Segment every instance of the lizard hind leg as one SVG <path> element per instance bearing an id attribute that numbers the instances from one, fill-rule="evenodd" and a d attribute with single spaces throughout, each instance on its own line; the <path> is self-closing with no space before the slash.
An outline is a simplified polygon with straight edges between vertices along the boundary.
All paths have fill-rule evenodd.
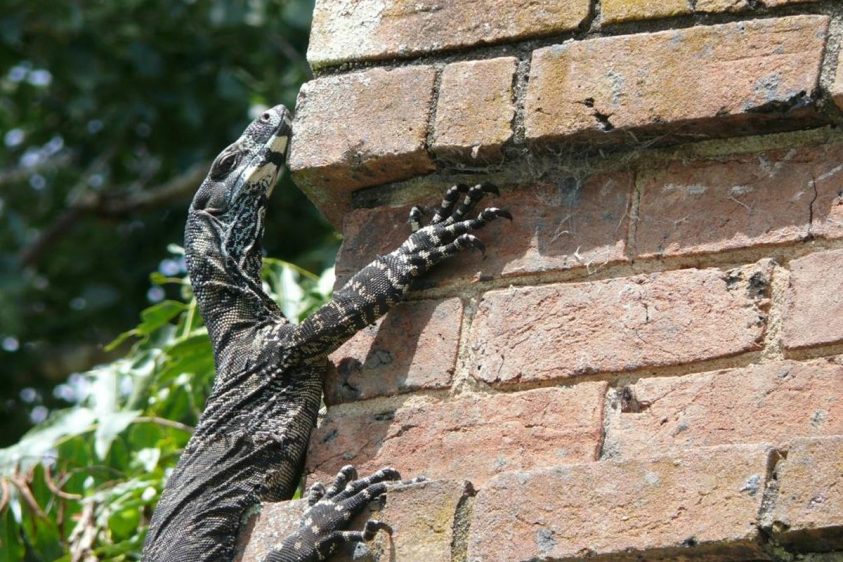
<path id="1" fill-rule="evenodd" d="M 363 531 L 336 531 L 330 534 L 319 541 L 316 546 L 316 551 L 320 560 L 326 560 L 334 551 L 338 545 L 369 541 L 373 539 L 379 530 L 383 530 L 390 534 L 392 533 L 391 527 L 385 523 L 375 520 L 368 520 L 365 525 Z"/>
<path id="2" fill-rule="evenodd" d="M 352 518 L 363 510 L 370 501 L 382 495 L 386 490 L 386 482 L 400 480 L 401 476 L 396 470 L 390 467 L 384 468 L 365 478 L 357 479 L 356 470 L 350 466 L 345 466 L 340 470 L 331 486 L 326 489 L 319 483 L 313 485 L 308 494 L 309 507 L 304 513 L 297 530 L 286 538 L 280 546 L 274 549 L 264 558 L 264 562 L 314 562 L 325 559 L 339 544 L 371 540 L 378 530 L 390 530 L 384 523 L 371 520 L 366 523 L 363 531 L 348 531 L 344 530 Z"/>

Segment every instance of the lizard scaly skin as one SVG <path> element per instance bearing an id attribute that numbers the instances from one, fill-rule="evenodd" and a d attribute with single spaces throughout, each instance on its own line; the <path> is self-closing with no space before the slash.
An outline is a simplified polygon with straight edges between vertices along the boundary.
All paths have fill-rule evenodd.
<path id="1" fill-rule="evenodd" d="M 448 192 L 428 227 L 419 226 L 420 210 L 414 207 L 409 217 L 413 233 L 398 249 L 371 262 L 335 293 L 334 298 L 299 325 L 292 325 L 260 287 L 261 249 L 266 203 L 284 163 L 292 131 L 290 112 L 277 105 L 251 123 L 240 138 L 218 156 L 190 205 L 185 234 L 185 252 L 191 283 L 213 345 L 216 369 L 213 389 L 197 426 L 168 482 L 153 516 L 145 542 L 143 560 L 171 562 L 226 561 L 233 557 L 237 535 L 245 513 L 258 502 L 289 499 L 297 488 L 309 437 L 317 419 L 327 355 L 365 326 L 375 321 L 405 295 L 414 279 L 439 262 L 467 248 L 484 248 L 481 242 L 469 232 L 498 217 L 512 218 L 503 210 L 490 207 L 471 220 L 465 215 L 492 186 L 454 186 Z M 297 530 L 266 556 L 268 562 L 308 562 L 326 559 L 338 544 L 370 539 L 384 524 L 370 520 L 362 532 L 342 531 L 350 518 L 385 489 L 385 482 L 401 476 L 389 467 L 359 481 L 352 467 L 344 467 L 329 488 L 316 484 L 308 495 L 310 506 Z"/>

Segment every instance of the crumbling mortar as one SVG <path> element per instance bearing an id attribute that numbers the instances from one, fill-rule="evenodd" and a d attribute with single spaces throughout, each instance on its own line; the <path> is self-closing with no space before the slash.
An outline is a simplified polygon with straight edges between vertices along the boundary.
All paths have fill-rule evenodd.
<path id="1" fill-rule="evenodd" d="M 843 40 L 843 6 L 838 2 L 833 2 L 826 13 L 831 16 L 831 20 L 829 28 L 828 37 L 825 47 L 821 66 L 820 83 L 822 90 L 826 91 L 830 91 L 835 79 L 838 62 L 838 58 Z"/>
<path id="2" fill-rule="evenodd" d="M 602 17 L 602 0 L 592 0 L 590 3 L 588 15 L 580 26 L 581 34 L 577 39 L 583 39 L 590 35 L 598 32 L 600 28 L 600 24 Z"/>
<path id="3" fill-rule="evenodd" d="M 756 520 L 756 524 L 759 532 L 760 542 L 763 550 L 775 560 L 779 560 L 781 555 L 780 548 L 773 535 L 773 514 L 779 491 L 779 484 L 777 470 L 779 464 L 787 458 L 788 451 L 785 447 L 769 450 L 765 478 L 765 487 Z"/>
<path id="4" fill-rule="evenodd" d="M 515 104 L 515 114 L 513 120 L 513 134 L 507 145 L 511 148 L 515 145 L 522 145 L 526 136 L 525 115 L 526 98 L 529 82 L 529 76 L 531 64 L 531 56 L 519 56 L 513 83 L 513 92 Z"/>
<path id="5" fill-rule="evenodd" d="M 839 355 L 843 355 L 843 343 L 832 343 L 830 344 L 823 344 L 806 348 L 794 349 L 787 349 L 783 350 L 783 357 L 786 359 L 803 361 L 817 359 Z"/>
<path id="6" fill-rule="evenodd" d="M 609 382 L 604 396 L 601 429 L 596 450 L 596 456 L 595 460 L 600 461 L 616 457 L 619 453 L 614 444 L 609 443 L 608 439 L 612 425 L 611 417 L 618 407 L 620 394 L 625 386 L 620 384 L 620 377 Z"/>
<path id="7" fill-rule="evenodd" d="M 637 240 L 637 233 L 640 217 L 640 206 L 642 194 L 642 188 L 640 180 L 640 170 L 633 170 L 632 191 L 629 198 L 629 205 L 627 210 L 628 220 L 626 243 L 625 252 L 625 257 L 630 260 L 630 263 L 634 263 L 638 253 Z"/>
<path id="8" fill-rule="evenodd" d="M 331 405 L 328 410 L 339 417 L 355 415 L 388 416 L 401 408 L 410 407 L 419 407 L 450 402 L 456 398 L 471 396 L 487 396 L 518 393 L 532 390 L 552 388 L 571 388 L 584 383 L 593 382 L 606 382 L 609 386 L 606 397 L 606 406 L 611 407 L 617 402 L 620 390 L 645 379 L 664 378 L 700 374 L 747 367 L 761 363 L 760 352 L 750 351 L 731 356 L 658 367 L 649 367 L 628 371 L 610 371 L 572 376 L 559 379 L 527 382 L 498 386 L 472 381 L 461 388 L 461 392 L 455 393 L 447 389 L 435 390 L 418 390 L 410 393 L 388 396 L 383 396 Z M 600 455 L 607 455 L 603 441 L 608 434 L 604 434 L 601 438 Z M 608 421 L 611 410 L 604 409 L 604 420 Z M 605 430 L 611 427 L 604 425 Z"/>
<path id="9" fill-rule="evenodd" d="M 465 279 L 434 288 L 421 289 L 410 296 L 409 300 L 439 299 L 488 291 L 513 287 L 531 287 L 563 283 L 577 283 L 594 282 L 628 277 L 645 274 L 662 273 L 687 269 L 700 269 L 717 268 L 725 270 L 744 267 L 769 258 L 785 267 L 791 260 L 821 251 L 843 249 L 843 239 L 833 240 L 817 239 L 809 242 L 798 241 L 773 245 L 760 245 L 714 253 L 682 256 L 638 258 L 634 261 L 609 265 L 604 268 L 588 273 L 585 268 L 527 273 L 481 280 Z"/>
<path id="10" fill-rule="evenodd" d="M 761 363 L 760 351 L 749 351 L 725 357 L 701 360 L 665 366 L 647 367 L 626 371 L 611 371 L 583 374 L 548 380 L 517 382 L 509 382 L 503 385 L 488 385 L 480 382 L 481 391 L 472 390 L 471 395 L 509 394 L 549 388 L 571 388 L 583 383 L 596 382 L 605 382 L 616 389 L 620 389 L 644 379 L 673 377 L 691 375 L 748 367 Z"/>
<path id="11" fill-rule="evenodd" d="M 464 494 L 458 501 L 454 516 L 452 529 L 451 562 L 467 562 L 468 546 L 468 541 L 473 513 L 474 504 L 477 492 L 471 482 L 466 482 L 466 489 Z"/>
<path id="12" fill-rule="evenodd" d="M 547 147 L 531 150 L 518 149 L 507 151 L 505 160 L 499 164 L 485 167 L 481 173 L 466 173 L 465 169 L 456 172 L 442 169 L 438 173 L 358 190 L 351 195 L 352 208 L 369 208 L 404 205 L 427 199 L 435 199 L 443 189 L 456 183 L 467 183 L 491 180 L 503 187 L 545 180 L 561 176 L 572 176 L 580 178 L 627 169 L 637 166 L 655 167 L 679 160 L 702 160 L 735 155 L 757 153 L 780 148 L 819 146 L 831 143 L 843 143 L 843 130 L 826 126 L 813 129 L 734 138 L 717 139 L 688 142 L 667 147 L 653 147 L 651 143 L 640 143 L 611 147 L 588 149 L 568 143 L 552 149 Z"/>
<path id="13" fill-rule="evenodd" d="M 436 132 L 435 129 L 435 121 L 439 106 L 439 100 L 441 91 L 441 87 L 445 65 L 443 64 L 437 64 L 435 67 L 435 72 L 432 99 L 426 122 L 427 129 L 426 133 L 425 148 L 429 156 L 437 166 L 437 169 L 441 169 L 437 161 L 437 158 L 432 149 L 435 139 Z"/>
<path id="14" fill-rule="evenodd" d="M 808 215 L 808 227 L 807 231 L 806 240 L 812 240 L 814 237 L 813 229 L 814 225 L 814 207 L 819 196 L 819 193 L 816 184 L 816 178 L 812 177 L 812 180 L 810 184 L 813 192 L 813 196 L 809 204 Z"/>
<path id="15" fill-rule="evenodd" d="M 471 347 L 472 340 L 471 335 L 473 323 L 483 294 L 475 289 L 472 295 L 463 293 L 463 315 L 455 369 L 451 385 L 451 396 L 455 397 L 472 394 L 488 394 L 493 392 L 490 386 L 471 375 L 475 355 Z"/>
<path id="16" fill-rule="evenodd" d="M 445 402 L 448 398 L 448 389 L 439 390 L 417 390 L 411 393 L 369 398 L 369 399 L 344 402 L 328 406 L 328 412 L 336 416 L 366 415 L 381 416 L 405 407 L 420 406 Z"/>
<path id="17" fill-rule="evenodd" d="M 783 348 L 781 338 L 784 312 L 790 273 L 788 269 L 780 264 L 774 263 L 771 276 L 769 306 L 767 313 L 767 324 L 762 357 L 764 361 L 776 361 L 784 359 Z"/>

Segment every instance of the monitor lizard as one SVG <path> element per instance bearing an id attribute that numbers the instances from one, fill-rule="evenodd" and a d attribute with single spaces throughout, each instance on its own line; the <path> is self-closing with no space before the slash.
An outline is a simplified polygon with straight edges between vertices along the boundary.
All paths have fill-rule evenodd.
<path id="1" fill-rule="evenodd" d="M 428 225 L 421 226 L 422 211 L 416 206 L 410 211 L 411 234 L 399 248 L 370 262 L 335 293 L 332 300 L 296 326 L 288 320 L 261 287 L 262 241 L 267 200 L 283 168 L 292 134 L 292 114 L 282 105 L 266 110 L 248 126 L 238 140 L 220 152 L 191 202 L 185 230 L 185 256 L 192 289 L 212 342 L 216 372 L 213 387 L 195 430 L 169 478 L 151 520 L 143 550 L 143 560 L 151 562 L 231 561 L 244 515 L 259 502 L 290 499 L 297 488 L 311 431 L 316 424 L 328 354 L 364 327 L 383 315 L 407 293 L 413 280 L 438 263 L 466 249 L 486 250 L 472 232 L 498 217 L 513 218 L 506 210 L 491 207 L 468 219 L 468 214 L 484 193 L 498 191 L 490 184 L 450 187 Z M 267 554 L 266 562 L 308 562 L 325 559 L 340 544 L 371 539 L 379 529 L 389 529 L 381 522 L 369 520 L 362 531 L 343 531 L 350 518 L 374 498 L 384 493 L 387 481 L 401 479 L 397 470 L 388 467 L 360 480 L 351 466 L 346 466 L 328 488 L 316 483 L 307 494 L 309 505 L 297 530 Z"/>

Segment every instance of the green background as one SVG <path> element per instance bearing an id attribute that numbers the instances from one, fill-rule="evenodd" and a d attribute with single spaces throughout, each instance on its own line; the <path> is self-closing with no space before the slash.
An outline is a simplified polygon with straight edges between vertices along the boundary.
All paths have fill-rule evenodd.
<path id="1" fill-rule="evenodd" d="M 0 7 L 0 236 L 0 414 L 0 447 L 14 443 L 33 421 L 74 402 L 73 391 L 63 384 L 67 377 L 117 357 L 102 345 L 136 324 L 140 310 L 161 299 L 178 297 L 179 286 L 150 284 L 150 272 L 168 276 L 182 274 L 182 260 L 166 252 L 168 243 L 181 244 L 185 213 L 198 175 L 220 150 L 239 135 L 246 123 L 261 107 L 281 103 L 293 108 L 299 87 L 310 76 L 305 57 L 313 0 L 192 0 L 111 0 L 107 1 L 5 0 Z M 265 245 L 268 254 L 320 271 L 332 262 L 338 237 L 286 177 L 272 195 Z M 179 187 L 171 197 L 158 197 L 167 185 Z M 151 194 L 151 205 L 137 204 Z"/>

